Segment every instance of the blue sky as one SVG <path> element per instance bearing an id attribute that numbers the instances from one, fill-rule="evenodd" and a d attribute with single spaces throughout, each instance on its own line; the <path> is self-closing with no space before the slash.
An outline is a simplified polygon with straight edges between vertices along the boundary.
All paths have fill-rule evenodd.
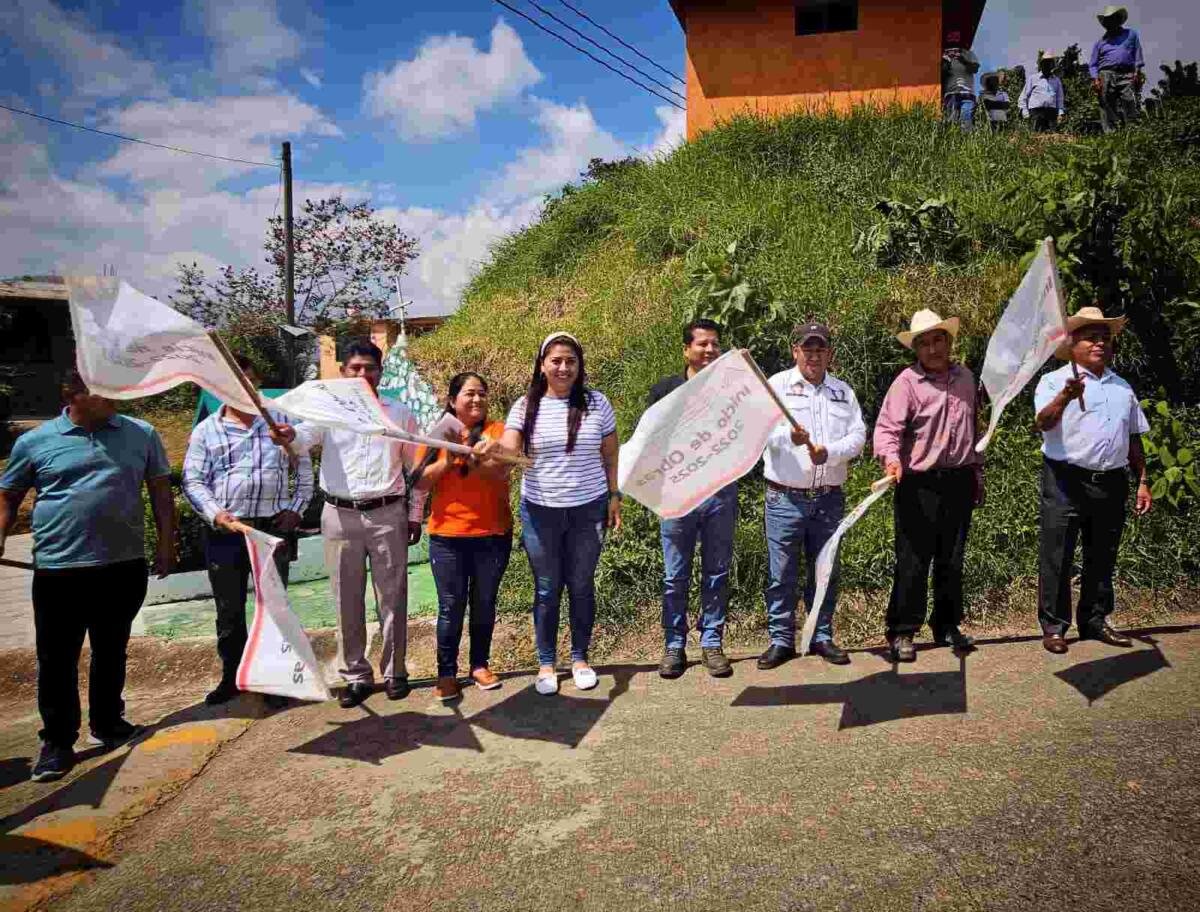
<path id="1" fill-rule="evenodd" d="M 404 292 L 422 308 L 451 308 L 463 283 L 497 237 L 535 219 L 541 198 L 578 174 L 591 156 L 658 155 L 681 140 L 682 113 L 613 75 L 490 0 L 360 2 L 251 0 L 126 1 L 8 0 L 0 6 L 0 102 L 150 140 L 255 161 L 272 161 L 283 138 L 293 141 L 298 197 L 337 194 L 367 198 L 421 243 L 422 254 L 404 280 Z M 0 275 L 99 270 L 107 264 L 151 294 L 166 295 L 178 262 L 251 264 L 259 262 L 265 221 L 278 207 L 278 174 L 269 169 L 215 162 L 110 140 L 0 112 Z M 1091 5 L 1061 0 L 991 0 L 975 46 L 986 67 L 1032 61 L 1038 49 L 1094 40 L 1097 29 Z M 666 0 L 570 0 L 601 23 L 674 72 L 682 73 L 684 38 Z M 1129 3 L 1155 73 L 1158 60 L 1200 56 L 1199 5 L 1172 0 Z M 600 40 L 605 38 L 556 0 L 536 2 Z M 507 1 L 539 17 L 528 0 Z M 643 67 L 669 85 L 674 81 L 640 61 Z"/>

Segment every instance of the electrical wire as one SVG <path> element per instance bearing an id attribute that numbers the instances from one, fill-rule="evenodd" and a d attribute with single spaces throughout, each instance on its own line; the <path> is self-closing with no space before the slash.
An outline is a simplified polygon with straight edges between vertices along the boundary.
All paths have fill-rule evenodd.
<path id="1" fill-rule="evenodd" d="M 683 85 L 687 85 L 685 80 L 670 70 L 653 60 L 594 20 L 581 10 L 564 0 L 559 0 L 560 3 L 620 44 Z"/>
<path id="2" fill-rule="evenodd" d="M 171 151 L 212 159 L 260 167 L 279 168 L 279 162 L 267 163 L 217 155 L 153 142 L 112 132 L 106 131 L 51 117 L 0 103 L 0 109 L 61 125 L 108 137 Z"/>
<path id="3" fill-rule="evenodd" d="M 629 61 L 621 57 L 540 5 L 536 0 L 525 0 L 529 4 L 537 9 L 546 16 L 602 51 L 639 75 L 685 102 L 686 97 Z"/>
<path id="4" fill-rule="evenodd" d="M 684 106 L 672 99 L 660 93 L 607 63 L 583 48 L 544 25 L 524 12 L 512 6 L 504 0 L 492 0 L 497 4 L 520 16 L 548 34 L 571 47 L 612 72 L 680 110 L 687 110 Z"/>

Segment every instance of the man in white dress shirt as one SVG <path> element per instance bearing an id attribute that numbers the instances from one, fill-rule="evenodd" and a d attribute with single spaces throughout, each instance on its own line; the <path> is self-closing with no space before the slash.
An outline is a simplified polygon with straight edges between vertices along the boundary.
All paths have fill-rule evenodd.
<path id="1" fill-rule="evenodd" d="M 339 705 L 348 708 L 361 704 L 371 692 L 374 672 L 366 657 L 366 567 L 369 562 L 382 635 L 381 673 L 388 699 L 403 699 L 409 691 L 405 662 L 407 638 L 407 549 L 420 540 L 425 493 L 407 490 L 405 470 L 412 467 L 413 448 L 396 440 L 324 427 L 307 422 L 294 427 L 280 426 L 280 440 L 295 441 L 305 451 L 321 445 L 320 487 L 326 493 L 322 521 L 326 563 L 339 618 L 339 671 L 347 685 Z M 367 340 L 357 340 L 346 346 L 341 376 L 365 378 L 375 392 L 381 379 L 382 351 Z M 382 407 L 399 429 L 419 434 L 416 418 L 402 405 L 381 399 Z"/>
<path id="2" fill-rule="evenodd" d="M 770 436 L 764 454 L 764 474 L 767 482 L 765 521 L 769 555 L 769 579 L 765 594 L 770 644 L 757 663 L 759 668 L 772 669 L 795 657 L 797 589 L 802 555 L 807 569 L 804 593 L 806 611 L 814 610 L 816 558 L 844 515 L 843 487 L 850 461 L 860 455 L 867 433 L 856 396 L 848 385 L 827 371 L 833 354 L 829 329 L 817 322 L 798 326 L 791 335 L 795 367 L 773 375 L 769 381 L 803 430 L 795 431 L 789 423 L 781 423 Z M 847 664 L 850 658 L 833 641 L 832 618 L 837 596 L 838 569 L 836 565 L 819 614 L 811 650 L 833 664 Z"/>
<path id="3" fill-rule="evenodd" d="M 1134 508 L 1139 516 L 1150 510 L 1152 501 L 1140 437 L 1150 427 L 1131 386 L 1109 368 L 1113 354 L 1113 339 L 1125 327 L 1125 317 L 1106 318 L 1098 307 L 1085 307 L 1066 321 L 1070 337 L 1055 353 L 1069 364 L 1042 377 L 1035 391 L 1036 427 L 1043 433 L 1043 464 L 1040 520 L 1039 617 L 1045 649 L 1057 655 L 1068 652 L 1064 636 L 1071 623 L 1071 571 L 1076 543 L 1082 539 L 1082 568 L 1076 621 L 1081 639 L 1096 639 L 1114 646 L 1131 646 L 1130 638 L 1110 627 L 1106 618 L 1114 609 L 1113 575 L 1126 514 L 1130 469 L 1138 481 Z"/>

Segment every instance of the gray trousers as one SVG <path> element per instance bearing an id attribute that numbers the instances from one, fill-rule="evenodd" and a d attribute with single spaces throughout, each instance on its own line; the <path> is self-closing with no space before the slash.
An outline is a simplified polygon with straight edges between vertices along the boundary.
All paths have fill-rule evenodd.
<path id="1" fill-rule="evenodd" d="M 1134 73 L 1119 72 L 1112 70 L 1101 70 L 1099 74 L 1101 81 L 1101 90 L 1099 101 L 1102 128 L 1105 133 L 1112 132 L 1118 128 L 1137 119 L 1139 115 L 1138 99 L 1134 87 Z"/>
<path id="2" fill-rule="evenodd" d="M 322 513 L 321 526 L 325 544 L 325 561 L 338 614 L 338 672 L 347 683 L 372 683 L 373 669 L 366 658 L 367 642 L 365 595 L 367 568 L 369 562 L 382 638 L 380 673 L 385 680 L 406 678 L 408 513 L 406 499 L 371 511 L 345 509 L 326 504 Z"/>

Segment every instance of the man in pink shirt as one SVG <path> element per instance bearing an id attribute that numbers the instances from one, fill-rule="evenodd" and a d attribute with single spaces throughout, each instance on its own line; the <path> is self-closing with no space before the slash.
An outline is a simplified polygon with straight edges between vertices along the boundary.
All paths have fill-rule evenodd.
<path id="1" fill-rule="evenodd" d="M 887 614 L 887 636 L 895 661 L 915 661 L 914 637 L 925 621 L 929 571 L 932 563 L 934 582 L 934 606 L 929 621 L 935 644 L 970 650 L 973 641 L 959 630 L 962 614 L 962 566 L 972 510 L 983 498 L 982 459 L 975 451 L 977 402 L 975 378 L 969 369 L 951 361 L 951 349 L 960 325 L 957 317 L 944 320 L 930 310 L 920 310 L 912 317 L 910 331 L 897 334 L 898 341 L 915 352 L 918 363 L 903 370 L 894 380 L 882 404 L 874 432 L 873 447 L 887 474 L 898 480 L 894 502 L 895 544 L 895 576 Z"/>

